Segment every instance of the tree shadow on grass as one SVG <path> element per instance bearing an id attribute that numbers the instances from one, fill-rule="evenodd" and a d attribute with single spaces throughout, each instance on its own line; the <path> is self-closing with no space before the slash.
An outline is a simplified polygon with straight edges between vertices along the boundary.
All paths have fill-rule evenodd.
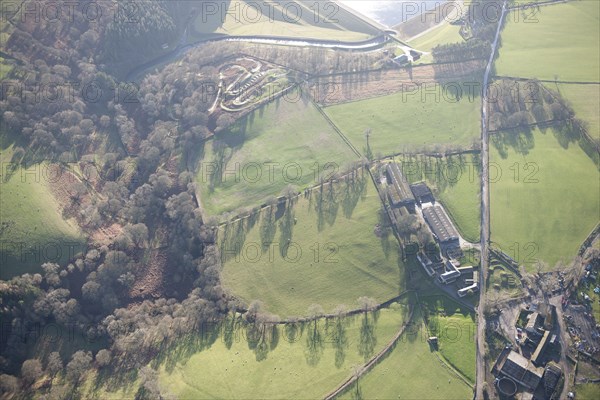
<path id="1" fill-rule="evenodd" d="M 342 367 L 345 361 L 348 348 L 350 344 L 347 333 L 347 328 L 349 321 L 348 317 L 338 316 L 334 318 L 326 321 L 326 331 L 331 333 L 331 342 L 335 351 L 335 365 L 338 369 Z"/>
<path id="2" fill-rule="evenodd" d="M 262 246 L 262 252 L 265 253 L 270 247 L 273 243 L 277 228 L 276 219 L 276 211 L 275 207 L 270 206 L 261 211 L 260 230 L 260 237 Z"/>
<path id="3" fill-rule="evenodd" d="M 105 368 L 99 369 L 93 382 L 93 392 L 96 392 L 102 388 L 110 392 L 121 390 L 128 392 L 134 385 L 138 377 L 138 369 L 118 365 L 118 366 L 111 368 Z"/>
<path id="4" fill-rule="evenodd" d="M 508 149 L 511 148 L 518 154 L 523 155 L 527 155 L 535 147 L 535 141 L 531 129 L 527 128 L 521 128 L 517 129 L 512 129 L 498 132 L 492 135 L 492 144 L 497 150 L 501 158 L 504 159 L 508 158 Z"/>
<path id="5" fill-rule="evenodd" d="M 241 318 L 236 314 L 230 314 L 223 320 L 222 329 L 223 342 L 228 350 L 232 347 L 233 343 L 240 340 L 242 325 L 243 327 L 243 322 Z"/>
<path id="6" fill-rule="evenodd" d="M 345 177 L 345 184 L 343 190 L 342 208 L 346 218 L 351 218 L 354 210 L 360 200 L 366 198 L 367 186 L 368 181 L 365 175 L 363 167 L 359 170 L 353 170 L 350 174 Z"/>
<path id="7" fill-rule="evenodd" d="M 360 339 L 358 347 L 358 351 L 361 356 L 363 356 L 365 362 L 374 354 L 374 350 L 377 343 L 377 338 L 375 332 L 376 318 L 375 313 L 364 312 L 361 323 L 360 334 Z"/>
<path id="8" fill-rule="evenodd" d="M 558 142 L 561 147 L 567 150 L 571 143 L 576 143 L 581 139 L 582 135 L 581 131 L 574 123 L 565 122 L 554 126 L 556 127 L 553 130 L 554 135 Z"/>
<path id="9" fill-rule="evenodd" d="M 236 258 L 240 255 L 245 242 L 247 233 L 246 220 L 244 219 L 239 219 L 225 225 L 222 232 L 223 236 L 220 246 L 221 261 L 224 263 L 234 258 Z"/>
<path id="10" fill-rule="evenodd" d="M 339 204 L 335 188 L 333 182 L 329 182 L 320 185 L 319 187 L 315 189 L 313 194 L 315 197 L 314 202 L 315 210 L 317 214 L 317 226 L 319 233 L 324 229 L 326 225 L 333 225 L 335 222 L 339 208 Z"/>
<path id="11" fill-rule="evenodd" d="M 177 363 L 185 364 L 190 357 L 199 352 L 209 349 L 217 340 L 221 334 L 222 321 L 208 321 L 201 324 L 196 332 L 187 335 L 166 346 L 160 351 L 158 356 L 153 359 L 151 365 L 154 369 L 158 369 L 160 365 L 164 365 L 166 371 L 170 373 L 174 370 Z"/>
<path id="12" fill-rule="evenodd" d="M 389 216 L 384 207 L 380 207 L 377 214 L 378 218 L 378 223 L 375 229 L 374 234 L 379 237 L 381 246 L 386 259 L 389 259 L 392 250 L 395 243 L 395 238 L 392 233 L 391 220 L 390 222 Z"/>
<path id="13" fill-rule="evenodd" d="M 315 319 L 309 322 L 306 328 L 306 340 L 305 357 L 308 365 L 312 366 L 316 366 L 319 362 L 323 354 L 324 348 L 324 335 L 321 328 L 320 319 Z"/>
<path id="14" fill-rule="evenodd" d="M 276 325 L 257 322 L 246 325 L 246 337 L 249 349 L 253 351 L 255 355 L 256 361 L 263 361 L 267 359 L 268 353 L 276 348 L 279 340 L 279 327 Z"/>
<path id="15" fill-rule="evenodd" d="M 246 230 L 249 231 L 253 228 L 260 219 L 260 212 L 251 212 L 247 218 L 246 219 Z"/>
<path id="16" fill-rule="evenodd" d="M 293 231 L 295 223 L 295 219 L 292 200 L 288 200 L 286 204 L 285 210 L 282 217 L 279 222 L 280 235 L 279 246 L 282 258 L 287 258 L 287 254 L 292 240 Z"/>

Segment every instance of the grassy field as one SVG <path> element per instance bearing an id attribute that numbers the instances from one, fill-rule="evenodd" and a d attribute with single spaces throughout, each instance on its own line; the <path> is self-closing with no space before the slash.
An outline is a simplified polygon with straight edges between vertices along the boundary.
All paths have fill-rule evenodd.
<path id="1" fill-rule="evenodd" d="M 588 123 L 588 134 L 592 137 L 600 141 L 600 116 L 598 112 L 600 108 L 600 85 L 561 84 L 557 87 L 562 96 L 569 101 L 575 112 L 577 117 Z"/>
<path id="2" fill-rule="evenodd" d="M 365 130 L 369 127 L 372 131 L 369 141 L 373 154 L 388 155 L 421 148 L 438 148 L 447 145 L 469 147 L 479 134 L 480 98 L 467 96 L 468 88 L 464 89 L 462 98 L 456 101 L 444 85 L 435 87 L 432 83 L 427 89 L 419 90 L 413 93 L 405 92 L 359 101 L 331 106 L 324 109 L 327 114 L 357 148 L 364 153 L 366 146 Z"/>
<path id="3" fill-rule="evenodd" d="M 254 112 L 233 126 L 229 131 L 217 136 L 216 140 L 206 143 L 197 174 L 197 179 L 203 208 L 206 213 L 213 215 L 235 210 L 243 206 L 258 206 L 269 196 L 277 195 L 290 184 L 300 189 L 318 184 L 319 177 L 330 177 L 334 172 L 338 172 L 357 158 L 313 105 L 303 99 L 296 100 L 295 95 L 291 94 Z M 216 165 L 224 165 L 221 170 L 214 169 Z"/>
<path id="4" fill-rule="evenodd" d="M 304 1 L 286 2 L 284 6 L 274 1 L 256 2 L 241 0 L 231 0 L 225 14 L 224 10 L 218 10 L 198 15 L 193 25 L 195 35 L 220 34 L 235 36 L 276 36 L 347 41 L 356 41 L 365 40 L 375 35 L 377 30 L 351 14 L 342 9 L 330 6 L 317 6 L 317 3 Z M 225 8 L 227 3 L 221 2 L 217 8 Z"/>
<path id="5" fill-rule="evenodd" d="M 461 156 L 452 156 L 441 159 L 429 157 L 398 157 L 398 162 L 404 162 L 404 170 L 408 180 L 412 183 L 425 180 L 433 192 L 436 199 L 441 202 L 455 223 L 463 237 L 468 241 L 475 242 L 479 241 L 480 229 L 480 180 L 479 169 L 480 161 L 477 155 L 468 154 Z"/>
<path id="6" fill-rule="evenodd" d="M 20 274 L 41 271 L 40 265 L 46 262 L 67 262 L 69 253 L 83 250 L 83 239 L 79 230 L 74 222 L 63 220 L 59 205 L 50 190 L 51 181 L 46 174 L 47 164 L 38 164 L 28 167 L 18 167 L 11 172 L 12 146 L 0 151 L 0 164 L 3 168 L 0 172 L 0 279 L 4 280 Z"/>
<path id="7" fill-rule="evenodd" d="M 376 313 L 328 320 L 319 320 L 315 327 L 314 323 L 280 326 L 274 329 L 268 327 L 262 337 L 256 331 L 238 321 L 228 320 L 229 336 L 222 331 L 207 342 L 185 340 L 177 347 L 158 357 L 153 365 L 159 372 L 159 386 L 163 395 L 170 394 L 182 399 L 226 398 L 230 399 L 311 398 L 320 398 L 352 374 L 353 367 L 362 363 L 386 345 L 400 328 L 408 315 L 407 306 L 394 303 L 387 309 L 383 309 Z M 133 398 L 141 382 L 133 376 L 130 385 L 120 384 L 118 390 L 110 390 L 110 381 L 98 387 L 93 387 L 97 374 L 90 374 L 86 380 L 82 393 L 87 394 L 86 399 L 93 395 L 106 399 Z"/>
<path id="8" fill-rule="evenodd" d="M 502 45 L 499 51 L 500 56 L 496 63 L 496 70 L 499 75 L 504 75 L 543 79 L 556 79 L 566 81 L 600 81 L 600 50 L 596 41 L 590 39 L 600 36 L 600 9 L 596 1 L 579 1 L 541 7 L 538 12 L 531 9 L 524 11 L 515 11 L 507 16 L 507 23 L 501 36 Z"/>
<path id="9" fill-rule="evenodd" d="M 380 199 L 367 173 L 358 172 L 354 182 L 341 182 L 332 188 L 329 184 L 295 200 L 293 207 L 289 205 L 263 209 L 261 213 L 245 220 L 231 223 L 220 230 L 219 237 L 224 265 L 222 273 L 223 285 L 235 295 L 247 302 L 261 300 L 269 311 L 281 316 L 306 315 L 308 307 L 314 303 L 320 304 L 326 312 L 331 312 L 340 303 L 355 309 L 357 297 L 369 296 L 381 303 L 400 294 L 404 289 L 404 267 L 399 256 L 399 245 L 389 230 L 379 238 L 374 231 L 380 220 Z"/>
<path id="10" fill-rule="evenodd" d="M 600 219 L 599 172 L 593 162 L 582 150 L 577 143 L 568 142 L 560 129 L 552 128 L 545 131 L 534 130 L 529 137 L 521 137 L 518 152 L 514 146 L 506 147 L 491 146 L 490 155 L 491 235 L 491 239 L 507 253 L 529 267 L 539 258 L 553 267 L 560 259 L 570 260 L 575 256 L 580 245 Z"/>
<path id="11" fill-rule="evenodd" d="M 479 176 L 476 170 L 465 164 L 461 164 L 462 175 L 455 182 L 446 186 L 436 194 L 438 198 L 452 218 L 464 239 L 473 242 L 479 241 L 480 233 L 480 222 L 481 218 L 480 207 L 480 185 Z M 472 160 L 472 162 L 477 163 L 479 161 Z"/>
<path id="12" fill-rule="evenodd" d="M 594 400 L 600 398 L 600 384 L 596 383 L 591 383 L 585 384 L 576 385 L 575 388 L 577 399 L 588 400 Z"/>
<path id="13" fill-rule="evenodd" d="M 364 363 L 366 354 L 374 354 L 384 346 L 400 328 L 406 315 L 404 308 L 396 311 L 382 310 L 376 320 L 370 315 L 367 320 L 360 316 L 343 321 L 343 334 L 347 339 L 346 343 L 341 345 L 332 338 L 336 333 L 335 323 L 331 323 L 327 330 L 323 321 L 318 322 L 323 341 L 315 346 L 309 333 L 312 326 L 307 326 L 305 331 L 291 343 L 285 337 L 283 332 L 277 346 L 271 350 L 264 359 L 257 359 L 257 354 L 249 348 L 249 343 L 242 340 L 234 342 L 230 349 L 221 340 L 206 351 L 195 354 L 183 364 L 178 364 L 171 373 L 162 369 L 160 382 L 167 392 L 175 393 L 178 398 L 237 398 L 241 399 L 258 398 L 319 398 L 351 375 L 353 366 Z M 364 353 L 364 349 L 370 349 L 369 353 Z"/>
<path id="14" fill-rule="evenodd" d="M 472 398 L 472 388 L 454 374 L 436 356 L 427 341 L 428 333 L 420 315 L 415 312 L 414 322 L 406 332 L 389 355 L 364 376 L 359 379 L 358 390 L 355 385 L 341 397 L 344 399 L 357 398 L 357 391 L 361 398 L 368 399 L 464 399 Z"/>
<path id="15" fill-rule="evenodd" d="M 470 382 L 475 383 L 475 377 L 476 351 L 475 344 L 476 324 L 474 318 L 474 314 L 470 312 L 445 296 L 435 296 L 431 297 L 421 297 L 422 304 L 428 311 L 428 325 L 430 335 L 438 337 L 438 342 L 439 352 L 446 360 L 450 364 L 464 375 Z"/>
<path id="16" fill-rule="evenodd" d="M 439 45 L 456 43 L 464 41 L 459 33 L 460 29 L 460 25 L 453 25 L 446 21 L 444 21 L 427 32 L 415 38 L 408 41 L 407 44 L 420 51 L 430 53 L 433 48 Z M 431 54 L 425 54 L 418 62 L 432 62 L 433 60 Z"/>
<path id="17" fill-rule="evenodd" d="M 473 314 L 454 314 L 450 316 L 439 316 L 438 318 L 440 331 L 438 332 L 439 344 L 439 352 L 451 365 L 462 373 L 470 382 L 475 383 L 475 374 L 476 356 L 475 339 L 476 325 Z"/>

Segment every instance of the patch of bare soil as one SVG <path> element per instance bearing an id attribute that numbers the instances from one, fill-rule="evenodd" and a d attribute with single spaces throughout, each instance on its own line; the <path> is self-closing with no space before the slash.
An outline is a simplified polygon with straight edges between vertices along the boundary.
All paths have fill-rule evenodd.
<path id="1" fill-rule="evenodd" d="M 167 261 L 166 249 L 148 249 L 143 261 L 137 268 L 135 273 L 137 278 L 129 293 L 130 297 L 134 300 L 141 300 L 151 298 L 159 298 L 163 296 L 163 285 L 165 269 Z"/>
<path id="2" fill-rule="evenodd" d="M 443 83 L 454 82 L 459 83 L 468 80 L 477 81 L 473 76 L 485 68 L 485 60 L 473 60 L 459 63 L 419 65 L 398 69 L 346 74 L 317 78 L 310 83 L 308 87 L 309 92 L 315 101 L 325 106 L 377 97 L 394 93 L 414 90 L 416 86 L 426 83 L 438 82 Z"/>
<path id="3" fill-rule="evenodd" d="M 100 246 L 107 245 L 111 244 L 117 236 L 119 236 L 123 229 L 121 225 L 114 222 L 112 225 L 104 227 L 100 227 L 91 234 L 91 242 Z"/>
<path id="4" fill-rule="evenodd" d="M 150 242 L 150 246 L 141 257 L 134 272 L 136 279 L 130 291 L 129 295 L 134 302 L 152 298 L 159 298 L 164 297 L 165 293 L 167 257 L 167 246 L 163 245 L 168 235 L 165 226 L 159 226 L 155 231 L 154 237 Z"/>

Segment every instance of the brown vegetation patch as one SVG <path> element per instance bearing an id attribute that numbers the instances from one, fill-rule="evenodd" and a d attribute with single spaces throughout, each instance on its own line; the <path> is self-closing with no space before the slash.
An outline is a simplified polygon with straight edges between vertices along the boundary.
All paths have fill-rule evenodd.
<path id="1" fill-rule="evenodd" d="M 461 63 L 431 64 L 397 69 L 335 75 L 333 76 L 317 78 L 309 84 L 309 92 L 318 103 L 325 105 L 330 105 L 376 97 L 414 89 L 415 85 L 443 81 L 463 81 L 467 79 L 476 80 L 476 74 L 483 71 L 486 62 L 482 60 L 474 60 Z"/>
<path id="2" fill-rule="evenodd" d="M 91 242 L 101 246 L 104 245 L 108 245 L 112 243 L 116 237 L 120 235 L 122 231 L 122 225 L 115 223 L 109 226 L 101 227 L 94 231 L 91 235 Z"/>
<path id="3" fill-rule="evenodd" d="M 159 298 L 163 297 L 163 284 L 165 269 L 167 262 L 167 258 L 166 249 L 149 249 L 146 252 L 145 260 L 136 269 L 135 274 L 137 279 L 131 289 L 129 294 L 132 299 L 139 300 L 150 298 Z"/>

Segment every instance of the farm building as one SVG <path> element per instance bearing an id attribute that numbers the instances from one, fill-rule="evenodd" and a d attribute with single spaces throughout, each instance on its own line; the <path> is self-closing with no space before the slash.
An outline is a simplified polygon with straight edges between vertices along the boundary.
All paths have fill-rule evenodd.
<path id="1" fill-rule="evenodd" d="M 433 262 L 424 254 L 420 253 L 416 255 L 419 262 L 422 266 L 428 276 L 431 277 L 435 275 L 435 271 L 433 267 Z"/>
<path id="2" fill-rule="evenodd" d="M 440 281 L 445 284 L 448 284 L 453 282 L 456 281 L 461 274 L 455 266 L 449 261 L 447 261 L 445 265 L 446 265 L 446 272 L 440 275 Z"/>
<path id="3" fill-rule="evenodd" d="M 414 207 L 415 202 L 415 198 L 414 198 L 407 181 L 403 175 L 400 167 L 398 163 L 392 162 L 387 165 L 386 172 L 389 184 L 388 197 L 393 208 L 398 208 L 403 206 L 408 207 Z"/>
<path id="4" fill-rule="evenodd" d="M 528 334 L 531 334 L 537 336 L 539 335 L 539 332 L 536 330 L 541 326 L 542 322 L 542 318 L 538 312 L 534 312 L 528 316 L 528 321 L 526 325 L 525 330 Z"/>
<path id="5" fill-rule="evenodd" d="M 459 236 L 457 231 L 453 224 L 440 206 L 436 205 L 424 208 L 423 213 L 425 220 L 431 229 L 441 246 L 446 248 L 459 247 Z"/>
<path id="6" fill-rule="evenodd" d="M 404 65 L 408 63 L 410 61 L 407 55 L 405 54 L 403 54 L 394 58 L 393 57 L 393 61 L 399 65 Z"/>
<path id="7" fill-rule="evenodd" d="M 526 358 L 522 355 L 512 350 L 509 353 L 503 352 L 500 357 L 503 358 L 498 360 L 495 367 L 500 375 L 507 376 L 528 389 L 534 390 L 539 384 L 542 378 L 544 370 L 533 365 L 531 361 Z"/>
<path id="8" fill-rule="evenodd" d="M 470 291 L 474 292 L 478 290 L 478 284 L 479 283 L 475 282 L 470 285 L 462 288 L 457 291 L 458 296 L 460 297 L 464 297 L 469 294 Z"/>
<path id="9" fill-rule="evenodd" d="M 466 274 L 473 273 L 474 269 L 473 266 L 462 266 L 457 268 L 461 274 Z"/>
<path id="10" fill-rule="evenodd" d="M 468 292 L 471 291 L 477 291 L 478 289 L 479 274 L 478 270 L 473 270 L 473 267 L 462 267 L 457 269 L 463 274 L 462 270 L 469 268 L 473 271 L 473 276 L 474 277 L 465 279 L 465 284 L 467 284 L 468 285 L 464 287 L 460 289 L 459 289 L 457 293 L 459 297 L 463 297 L 470 293 Z"/>
<path id="11" fill-rule="evenodd" d="M 478 269 L 474 269 L 473 272 L 473 276 L 474 277 L 465 279 L 465 282 L 468 284 L 477 283 L 479 280 L 479 273 Z"/>
<path id="12" fill-rule="evenodd" d="M 536 365 L 538 365 L 538 366 L 542 364 L 543 356 L 545 350 L 549 341 L 550 332 L 549 331 L 545 331 L 532 356 L 531 357 L 532 362 Z"/>
<path id="13" fill-rule="evenodd" d="M 550 361 L 546 367 L 544 372 L 543 379 L 545 393 L 547 398 L 551 398 L 551 397 L 555 390 L 557 386 L 562 375 L 562 371 L 560 367 L 556 364 Z"/>
<path id="14" fill-rule="evenodd" d="M 434 203 L 435 201 L 434 197 L 430 189 L 425 183 L 421 182 L 416 184 L 410 185 L 411 190 L 416 200 L 419 205 L 425 203 Z"/>
<path id="15" fill-rule="evenodd" d="M 537 311 L 543 319 L 543 328 L 547 330 L 553 330 L 554 325 L 556 310 L 554 305 L 547 303 L 540 303 L 538 307 Z"/>
<path id="16" fill-rule="evenodd" d="M 405 208 L 407 207 L 400 206 L 400 207 L 391 209 L 391 216 L 392 222 L 396 227 L 399 231 L 401 229 L 400 228 L 398 224 L 402 217 L 408 215 L 409 211 Z"/>

